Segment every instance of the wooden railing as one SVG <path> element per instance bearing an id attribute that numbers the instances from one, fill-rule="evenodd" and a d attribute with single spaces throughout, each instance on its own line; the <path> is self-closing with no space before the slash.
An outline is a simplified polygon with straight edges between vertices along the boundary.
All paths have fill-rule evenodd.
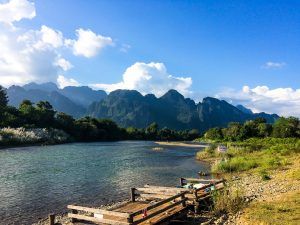
<path id="1" fill-rule="evenodd" d="M 171 191 L 171 188 L 161 188 L 166 190 L 162 193 L 158 193 L 154 188 L 150 188 L 131 188 L 131 201 L 135 202 L 137 196 L 144 197 L 150 197 L 160 200 L 156 203 L 148 206 L 140 210 L 130 213 L 119 212 L 108 210 L 99 209 L 79 206 L 73 205 L 68 205 L 67 208 L 72 210 L 72 212 L 68 213 L 68 217 L 72 218 L 73 221 L 78 220 L 82 220 L 86 221 L 102 223 L 114 225 L 134 225 L 139 224 L 154 217 L 167 211 L 181 204 L 183 209 L 185 208 L 187 199 L 185 196 L 186 192 L 174 192 L 175 189 Z M 85 213 L 78 214 L 79 210 Z M 148 212 L 146 216 L 144 214 L 145 210 Z M 162 194 L 166 193 L 167 195 Z"/>
<path id="2" fill-rule="evenodd" d="M 72 218 L 72 222 L 74 222 L 77 220 L 83 220 L 93 222 L 98 222 L 115 225 L 119 224 L 120 225 L 127 225 L 132 224 L 132 219 L 129 213 L 118 212 L 100 209 L 85 207 L 73 205 L 68 205 L 67 208 L 72 210 L 72 213 L 68 213 L 68 217 Z M 118 220 L 108 219 L 103 218 L 104 215 L 109 216 L 117 217 Z M 91 216 L 80 214 L 78 214 L 78 211 L 82 211 L 85 213 L 89 213 L 93 215 Z M 117 221 L 122 218 L 128 222 L 122 221 Z"/>

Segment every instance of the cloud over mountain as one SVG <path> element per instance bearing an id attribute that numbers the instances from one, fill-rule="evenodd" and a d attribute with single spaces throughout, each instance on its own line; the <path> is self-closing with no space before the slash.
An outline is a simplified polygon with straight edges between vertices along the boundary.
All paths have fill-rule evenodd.
<path id="1" fill-rule="evenodd" d="M 228 89 L 224 90 L 217 94 L 217 97 L 219 97 L 229 101 L 235 104 L 241 104 L 249 108 L 255 112 L 259 112 L 262 111 L 270 113 L 276 113 L 280 115 L 287 116 L 296 116 L 300 117 L 300 89 L 284 88 L 279 88 L 271 89 L 266 86 L 258 86 L 254 88 L 250 88 L 249 86 L 245 86 L 240 90 Z"/>
<path id="2" fill-rule="evenodd" d="M 136 62 L 136 63 L 127 68 L 123 75 L 123 79 L 121 82 L 113 84 L 92 84 L 89 86 L 96 88 L 104 89 L 108 92 L 118 89 L 123 89 L 136 90 L 144 94 L 152 93 L 158 96 L 162 95 L 171 89 L 175 89 L 180 92 L 186 95 L 190 94 L 190 88 L 192 84 L 192 77 L 177 77 L 169 74 L 166 67 L 163 63 L 157 63 L 153 62 L 149 63 L 140 62 Z"/>
<path id="3" fill-rule="evenodd" d="M 11 0 L 0 5 L 0 84 L 7 87 L 14 84 L 21 85 L 31 82 L 36 82 L 40 83 L 49 81 L 53 82 L 57 81 L 60 86 L 79 84 L 73 79 L 68 79 L 63 76 L 65 71 L 67 71 L 74 67 L 63 55 L 69 49 L 76 56 L 83 56 L 89 58 L 95 56 L 105 47 L 113 44 L 112 38 L 103 36 L 88 29 L 84 29 L 80 28 L 76 30 L 77 40 L 70 39 L 66 39 L 61 31 L 52 28 L 46 25 L 42 25 L 40 29 L 36 30 L 32 29 L 25 29 L 21 27 L 15 27 L 14 22 L 24 19 L 33 19 L 36 15 L 35 7 L 34 3 L 26 0 Z"/>

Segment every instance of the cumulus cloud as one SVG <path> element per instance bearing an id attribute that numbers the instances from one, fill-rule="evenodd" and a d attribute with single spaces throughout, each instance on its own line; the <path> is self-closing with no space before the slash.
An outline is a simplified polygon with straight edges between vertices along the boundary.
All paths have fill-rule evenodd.
<path id="1" fill-rule="evenodd" d="M 300 89 L 284 88 L 279 88 L 271 89 L 266 86 L 258 86 L 254 88 L 250 88 L 249 86 L 244 86 L 241 90 L 227 89 L 222 91 L 215 96 L 223 99 L 230 101 L 234 104 L 241 104 L 251 109 L 252 111 L 257 112 L 277 113 L 277 114 L 285 116 L 295 116 L 300 117 Z"/>
<path id="2" fill-rule="evenodd" d="M 63 88 L 67 86 L 80 86 L 80 83 L 74 79 L 70 78 L 67 78 L 62 75 L 59 75 L 57 79 L 57 81 L 59 88 Z"/>
<path id="3" fill-rule="evenodd" d="M 33 30 L 25 31 L 19 28 L 17 29 L 10 29 L 0 25 L 0 84 L 4 86 L 9 86 L 13 84 L 21 85 L 33 81 L 38 82 L 55 81 L 60 72 L 70 69 L 73 66 L 67 60 L 61 57 L 58 51 L 58 48 L 62 47 L 63 41 L 63 37 L 62 33 L 53 29 L 43 25 L 40 30 Z"/>
<path id="4" fill-rule="evenodd" d="M 11 24 L 15 21 L 20 21 L 20 20 L 25 18 L 27 19 L 31 19 L 35 17 L 36 15 L 34 3 L 26 0 L 11 0 L 7 2 L 0 4 L 0 22 Z"/>
<path id="5" fill-rule="evenodd" d="M 76 30 L 77 40 L 73 40 L 69 39 L 65 40 L 65 44 L 70 47 L 72 48 L 74 55 L 81 56 L 83 56 L 89 58 L 96 56 L 104 47 L 111 45 L 113 45 L 113 41 L 112 38 L 99 35 L 96 34 L 90 30 L 85 30 L 81 28 Z"/>
<path id="6" fill-rule="evenodd" d="M 61 31 L 42 25 L 40 29 L 36 30 L 27 30 L 14 26 L 14 22 L 24 19 L 32 19 L 36 16 L 35 6 L 33 2 L 26 0 L 10 0 L 4 3 L 0 3 L 0 85 L 7 87 L 14 84 L 21 85 L 34 81 L 39 83 L 51 81 L 53 82 L 57 81 L 60 86 L 73 85 L 78 85 L 79 83 L 73 79 L 66 78 L 62 75 L 64 71 L 70 70 L 73 66 L 69 61 L 62 56 L 65 48 L 70 47 L 75 55 L 82 55 L 86 57 L 90 57 L 94 56 L 103 48 L 108 45 L 113 45 L 113 41 L 110 37 L 106 37 L 96 34 L 90 30 L 78 29 L 76 32 L 78 40 L 66 40 Z"/>
<path id="7" fill-rule="evenodd" d="M 264 69 L 280 69 L 284 67 L 285 65 L 286 67 L 286 63 L 284 62 L 276 62 L 268 61 L 270 62 L 266 62 L 263 66 Z"/>
<path id="8" fill-rule="evenodd" d="M 162 95 L 170 89 L 175 89 L 185 95 L 189 95 L 191 92 L 189 90 L 192 84 L 192 80 L 191 77 L 176 77 L 169 74 L 164 64 L 162 63 L 157 63 L 153 62 L 149 63 L 138 62 L 127 68 L 123 75 L 123 79 L 121 82 L 113 84 L 91 84 L 90 86 L 94 88 L 98 88 L 106 90 L 108 92 L 118 89 L 124 89 L 137 90 L 143 94 L 152 93 L 158 96 Z"/>
<path id="9" fill-rule="evenodd" d="M 54 65 L 57 66 L 61 67 L 64 71 L 66 71 L 72 68 L 73 66 L 70 62 L 63 58 L 58 58 L 57 61 L 54 62 Z"/>

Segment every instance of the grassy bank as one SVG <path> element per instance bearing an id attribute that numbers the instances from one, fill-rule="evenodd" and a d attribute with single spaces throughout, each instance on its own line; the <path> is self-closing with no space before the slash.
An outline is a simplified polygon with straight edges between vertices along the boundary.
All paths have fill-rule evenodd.
<path id="1" fill-rule="evenodd" d="M 59 144 L 69 142 L 71 141 L 71 137 L 68 134 L 61 130 L 51 128 L 45 129 L 47 128 L 22 128 L 24 127 L 16 128 L 12 128 L 6 127 L 8 128 L 1 128 L 0 131 L 0 147 L 24 146 L 31 145 L 36 145 L 43 144 L 47 145 L 54 144 Z"/>
<path id="2" fill-rule="evenodd" d="M 196 158 L 199 160 L 210 161 L 212 166 L 212 171 L 216 173 L 221 174 L 229 180 L 229 185 L 238 186 L 244 193 L 244 198 L 247 203 L 243 207 L 239 216 L 233 216 L 233 219 L 227 224 L 300 224 L 299 192 L 300 188 L 300 170 L 299 166 L 300 160 L 300 140 L 296 138 L 253 138 L 240 142 L 223 142 L 228 148 L 227 153 L 219 153 L 217 150 L 217 143 L 213 143 L 204 150 L 197 153 Z M 219 197 L 217 205 L 225 199 Z M 236 176 L 239 179 L 235 180 Z"/>

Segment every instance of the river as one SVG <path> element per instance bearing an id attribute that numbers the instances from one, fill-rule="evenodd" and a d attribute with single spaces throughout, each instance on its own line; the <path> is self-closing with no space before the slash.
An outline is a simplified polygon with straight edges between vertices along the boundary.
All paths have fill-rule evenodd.
<path id="1" fill-rule="evenodd" d="M 91 206 L 97 206 L 122 199 L 129 198 L 129 188 L 141 186 L 145 184 L 162 185 L 179 185 L 179 177 L 196 176 L 196 172 L 200 170 L 208 171 L 209 165 L 195 160 L 195 154 L 199 149 L 182 147 L 166 146 L 162 150 L 154 151 L 152 147 L 158 147 L 154 142 L 138 141 L 123 141 L 118 142 L 76 143 L 60 145 L 10 148 L 0 150 L 0 224 L 29 224 L 45 217 L 50 213 L 57 213 L 66 211 L 66 204 L 76 204 Z"/>

